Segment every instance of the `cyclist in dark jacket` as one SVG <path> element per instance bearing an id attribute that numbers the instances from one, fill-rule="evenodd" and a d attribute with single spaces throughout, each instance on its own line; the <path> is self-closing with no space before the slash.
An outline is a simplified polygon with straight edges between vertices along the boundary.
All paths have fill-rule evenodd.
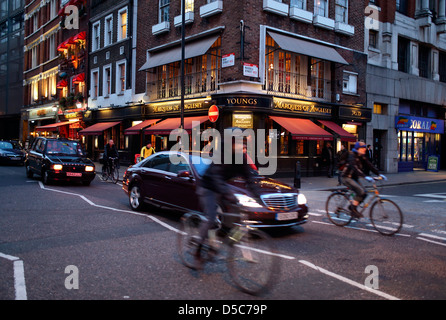
<path id="1" fill-rule="evenodd" d="M 246 183 L 248 189 L 252 194 L 255 200 L 260 198 L 256 185 L 252 168 L 248 161 L 246 150 L 242 144 L 236 144 L 233 139 L 232 146 L 232 156 L 231 163 L 224 163 L 218 164 L 213 161 L 203 175 L 200 184 L 197 189 L 197 193 L 199 196 L 202 208 L 207 217 L 207 222 L 200 227 L 200 244 L 196 253 L 196 269 L 201 268 L 201 248 L 208 236 L 208 231 L 212 228 L 216 221 L 218 204 L 222 200 L 234 205 L 240 205 L 237 199 L 227 184 L 227 182 L 233 178 L 242 177 Z M 236 163 L 236 153 L 243 152 L 243 160 L 241 164 Z M 223 153 L 221 159 L 224 159 Z"/>
<path id="2" fill-rule="evenodd" d="M 111 167 L 111 158 L 117 158 L 119 161 L 119 154 L 115 144 L 114 143 L 114 142 L 111 138 L 108 143 L 106 145 L 104 149 L 103 160 L 104 165 L 103 168 L 103 172 L 108 168 L 106 167 Z"/>
<path id="3" fill-rule="evenodd" d="M 373 166 L 367 159 L 365 156 L 366 147 L 365 143 L 361 142 L 357 142 L 352 150 L 349 154 L 345 167 L 342 173 L 342 180 L 343 184 L 351 189 L 355 192 L 355 197 L 352 203 L 349 207 L 352 213 L 355 218 L 361 218 L 362 214 L 357 210 L 357 206 L 365 199 L 367 194 L 365 189 L 359 181 L 359 178 L 364 178 L 369 181 L 373 181 L 372 177 L 369 177 L 364 174 L 364 170 L 367 169 L 371 171 L 377 175 L 379 175 L 378 169 Z M 380 175 L 384 178 L 386 178 L 382 175 Z"/>

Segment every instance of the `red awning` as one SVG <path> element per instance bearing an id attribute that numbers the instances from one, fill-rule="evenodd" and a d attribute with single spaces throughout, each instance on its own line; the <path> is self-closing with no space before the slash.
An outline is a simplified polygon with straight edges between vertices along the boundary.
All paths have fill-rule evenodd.
<path id="1" fill-rule="evenodd" d="M 142 130 L 151 125 L 157 122 L 162 119 L 149 119 L 151 120 L 146 120 L 140 123 L 125 130 L 124 133 L 126 135 L 130 135 L 139 134 L 141 131 Z"/>
<path id="2" fill-rule="evenodd" d="M 291 118 L 271 116 L 269 117 L 287 130 L 292 134 L 292 138 L 296 140 L 333 140 L 333 135 L 324 130 L 310 120 L 306 119 Z"/>
<path id="3" fill-rule="evenodd" d="M 72 122 L 68 121 L 65 121 L 67 122 L 63 122 L 55 123 L 43 126 L 38 126 L 34 129 L 37 131 L 58 131 L 59 127 L 63 126 L 68 125 Z"/>
<path id="4" fill-rule="evenodd" d="M 100 135 L 106 130 L 112 128 L 112 127 L 121 123 L 120 121 L 116 122 L 109 122 L 97 123 L 85 129 L 80 131 L 79 134 L 84 135 Z"/>
<path id="5" fill-rule="evenodd" d="M 56 88 L 63 88 L 68 86 L 68 84 L 67 80 L 63 79 L 64 80 L 61 80 L 57 83 Z"/>
<path id="6" fill-rule="evenodd" d="M 82 73 L 77 75 L 73 78 L 72 82 L 75 84 L 82 82 L 85 82 L 85 73 Z"/>
<path id="7" fill-rule="evenodd" d="M 75 36 L 73 37 L 73 41 L 84 40 L 86 40 L 86 31 L 83 31 L 81 32 Z"/>
<path id="8" fill-rule="evenodd" d="M 164 120 L 159 123 L 144 130 L 144 133 L 147 134 L 168 135 L 171 131 L 179 128 L 181 124 L 181 118 L 170 118 L 165 120 Z M 208 116 L 200 116 L 196 117 L 184 117 L 184 129 L 190 132 L 193 128 L 192 126 L 194 121 L 197 122 L 202 123 L 208 120 Z"/>
<path id="9" fill-rule="evenodd" d="M 73 45 L 75 44 L 74 37 L 70 37 L 70 38 L 61 43 L 57 48 L 58 51 L 61 51 L 67 49 L 69 45 Z"/>
<path id="10" fill-rule="evenodd" d="M 335 134 L 339 135 L 340 139 L 343 141 L 350 141 L 354 142 L 357 140 L 355 136 L 352 134 L 348 132 L 338 125 L 331 121 L 322 120 L 318 120 L 321 124 L 333 131 Z"/>

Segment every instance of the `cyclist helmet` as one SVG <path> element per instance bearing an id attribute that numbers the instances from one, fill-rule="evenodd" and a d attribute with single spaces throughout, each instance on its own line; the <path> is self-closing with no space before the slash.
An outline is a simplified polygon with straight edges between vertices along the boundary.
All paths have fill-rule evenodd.
<path id="1" fill-rule="evenodd" d="M 353 149 L 351 150 L 354 152 L 359 152 L 357 151 L 361 148 L 366 148 L 366 144 L 363 142 L 359 141 L 357 142 L 356 142 Z"/>

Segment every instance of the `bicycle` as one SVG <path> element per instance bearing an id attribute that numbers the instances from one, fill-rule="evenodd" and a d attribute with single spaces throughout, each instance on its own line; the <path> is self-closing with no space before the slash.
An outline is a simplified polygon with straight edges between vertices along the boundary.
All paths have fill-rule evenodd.
<path id="1" fill-rule="evenodd" d="M 265 232 L 254 228 L 248 225 L 247 217 L 243 213 L 240 215 L 228 213 L 221 213 L 220 216 L 233 217 L 235 216 L 240 217 L 240 222 L 233 223 L 231 227 L 225 227 L 223 223 L 218 223 L 217 227 L 209 231 L 210 235 L 209 240 L 201 247 L 201 257 L 205 263 L 217 260 L 218 256 L 223 256 L 224 249 L 227 249 L 226 263 L 230 276 L 237 288 L 248 294 L 257 295 L 266 291 L 271 287 L 273 279 L 278 273 L 280 268 L 278 256 L 275 253 L 275 248 L 271 239 Z M 207 222 L 207 218 L 202 214 L 198 212 L 187 212 L 181 219 L 180 231 L 178 235 L 178 253 L 184 265 L 195 270 L 195 254 L 198 247 L 200 238 L 199 233 L 201 224 Z"/>
<path id="2" fill-rule="evenodd" d="M 118 158 L 112 157 L 114 158 L 109 158 L 109 162 L 107 166 L 107 168 L 102 167 L 102 172 L 100 177 L 102 181 L 106 181 L 109 179 L 114 183 L 116 184 L 118 182 L 119 178 L 119 170 L 117 164 Z"/>
<path id="3" fill-rule="evenodd" d="M 401 230 L 403 223 L 403 215 L 401 210 L 396 203 L 388 199 L 381 199 L 379 191 L 376 182 L 383 179 L 382 177 L 373 177 L 374 182 L 372 188 L 366 191 L 375 194 L 369 200 L 358 207 L 358 210 L 362 215 L 369 206 L 369 217 L 373 227 L 381 234 L 388 236 L 394 235 Z M 329 220 L 334 224 L 338 226 L 347 226 L 354 218 L 349 208 L 349 206 L 355 194 L 351 189 L 347 188 L 334 191 L 327 199 L 326 204 L 326 212 Z"/>

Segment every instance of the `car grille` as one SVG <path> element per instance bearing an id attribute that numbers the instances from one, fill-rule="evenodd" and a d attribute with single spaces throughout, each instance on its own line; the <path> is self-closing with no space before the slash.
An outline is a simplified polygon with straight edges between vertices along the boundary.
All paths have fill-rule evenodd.
<path id="1" fill-rule="evenodd" d="M 262 195 L 261 198 L 266 206 L 277 210 L 287 210 L 293 208 L 297 205 L 297 194 L 295 193 L 289 193 L 283 194 L 277 193 L 279 194 L 274 194 Z"/>
<path id="2" fill-rule="evenodd" d="M 83 165 L 74 164 L 70 164 L 64 163 L 63 166 L 63 171 L 68 172 L 84 172 L 85 170 L 85 166 Z"/>

